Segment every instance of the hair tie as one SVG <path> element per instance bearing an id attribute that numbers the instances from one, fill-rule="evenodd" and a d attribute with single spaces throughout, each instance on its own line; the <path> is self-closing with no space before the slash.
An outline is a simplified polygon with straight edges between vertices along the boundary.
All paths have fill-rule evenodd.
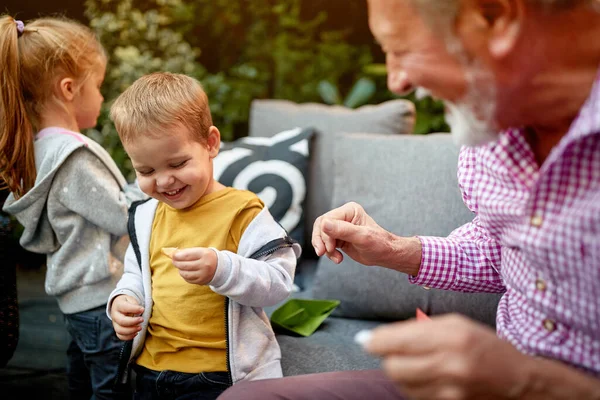
<path id="1" fill-rule="evenodd" d="M 17 28 L 19 38 L 22 34 L 23 34 L 25 26 L 23 22 L 20 20 L 15 20 L 15 21 Z"/>

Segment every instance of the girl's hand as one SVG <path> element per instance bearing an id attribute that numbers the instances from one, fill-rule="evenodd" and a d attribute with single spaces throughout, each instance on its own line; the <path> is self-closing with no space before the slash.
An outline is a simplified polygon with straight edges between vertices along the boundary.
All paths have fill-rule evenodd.
<path id="1" fill-rule="evenodd" d="M 116 334 L 119 339 L 124 341 L 133 339 L 138 333 L 142 329 L 141 325 L 143 321 L 141 315 L 145 309 L 139 305 L 136 299 L 131 296 L 125 295 L 119 295 L 113 300 L 110 313 L 114 329 Z"/>
<path id="2" fill-rule="evenodd" d="M 215 275 L 218 259 L 216 252 L 208 248 L 189 248 L 175 251 L 172 257 L 173 265 L 178 269 L 181 276 L 188 283 L 200 285 L 206 285 L 210 283 Z"/>

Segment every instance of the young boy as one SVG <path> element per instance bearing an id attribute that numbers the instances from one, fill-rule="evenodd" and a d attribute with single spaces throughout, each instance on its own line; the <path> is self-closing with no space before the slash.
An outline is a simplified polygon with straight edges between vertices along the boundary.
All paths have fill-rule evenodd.
<path id="1" fill-rule="evenodd" d="M 122 340 L 132 340 L 130 356 L 124 361 L 132 365 L 135 375 L 136 398 L 154 399 L 190 396 L 200 399 L 214 399 L 236 381 L 281 377 L 280 350 L 268 319 L 261 307 L 275 305 L 291 294 L 295 268 L 301 249 L 273 218 L 261 200 L 253 193 L 224 186 L 213 179 L 213 161 L 220 149 L 220 132 L 212 123 L 207 96 L 197 81 L 185 75 L 166 73 L 153 73 L 140 78 L 117 99 L 111 109 L 111 116 L 137 175 L 139 186 L 152 199 L 131 207 L 129 218 L 130 245 L 125 258 L 125 273 L 110 297 L 107 311 L 112 320 L 116 334 Z"/>

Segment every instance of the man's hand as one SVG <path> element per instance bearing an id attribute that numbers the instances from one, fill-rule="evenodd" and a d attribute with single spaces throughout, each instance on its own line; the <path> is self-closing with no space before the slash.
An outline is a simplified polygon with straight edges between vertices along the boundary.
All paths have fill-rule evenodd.
<path id="1" fill-rule="evenodd" d="M 421 254 L 421 244 L 418 238 L 404 238 L 396 236 L 380 227 L 365 211 L 358 203 L 350 202 L 319 217 L 314 223 L 312 237 L 312 244 L 318 256 L 325 255 L 338 265 L 343 259 L 342 251 L 359 263 L 366 265 L 376 265 L 398 270 L 412 275 L 416 275 L 420 266 Z"/>
<path id="2" fill-rule="evenodd" d="M 113 300 L 110 313 L 114 329 L 116 334 L 119 339 L 124 341 L 133 339 L 138 333 L 142 329 L 141 325 L 143 321 L 141 315 L 145 309 L 139 305 L 136 299 L 131 296 L 125 295 L 119 295 Z"/>
<path id="3" fill-rule="evenodd" d="M 197 247 L 178 250 L 172 254 L 173 265 L 178 269 L 181 276 L 188 283 L 200 285 L 206 285 L 211 282 L 215 274 L 218 261 L 218 257 L 214 250 L 207 248 L 203 248 Z"/>
<path id="4" fill-rule="evenodd" d="M 520 353 L 510 344 L 497 338 L 493 330 L 484 326 L 457 315 L 434 317 L 429 321 L 418 321 L 414 320 L 392 324 L 375 329 L 366 346 L 367 351 L 383 358 L 382 366 L 387 375 L 397 384 L 402 394 L 412 399 L 513 399 L 522 398 L 530 377 L 527 372 L 533 359 Z"/>
<path id="5" fill-rule="evenodd" d="M 396 383 L 402 394 L 412 399 L 445 400 L 500 399 L 545 400 L 600 400 L 600 380 L 593 377 L 560 362 L 544 358 L 535 358 L 521 353 L 509 343 L 499 339 L 490 328 L 457 315 L 432 317 L 430 321 L 418 321 L 414 320 L 387 325 L 373 330 L 365 346 L 367 351 L 382 358 L 382 366 L 387 375 Z"/>

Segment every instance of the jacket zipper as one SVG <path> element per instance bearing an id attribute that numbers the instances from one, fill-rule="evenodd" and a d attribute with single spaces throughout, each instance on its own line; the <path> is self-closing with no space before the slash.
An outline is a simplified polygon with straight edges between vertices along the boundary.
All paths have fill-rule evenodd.
<path id="1" fill-rule="evenodd" d="M 231 371 L 230 358 L 229 351 L 230 353 L 229 342 L 229 298 L 225 295 L 225 326 L 226 348 L 226 362 L 227 374 L 229 386 L 233 386 L 233 380 Z"/>
<path id="2" fill-rule="evenodd" d="M 129 367 L 131 363 L 131 353 L 133 350 L 133 339 L 126 342 L 122 345 L 119 356 L 119 365 L 115 385 L 127 384 L 129 377 Z M 128 233 L 139 265 L 140 271 L 142 268 L 142 263 L 135 227 L 135 213 L 138 206 L 150 200 L 151 198 L 146 199 L 133 202 L 129 208 L 128 213 L 128 219 L 127 223 Z"/>
<path id="3" fill-rule="evenodd" d="M 288 236 L 284 238 L 271 241 L 257 252 L 251 255 L 249 258 L 256 259 L 263 257 L 263 256 L 271 254 L 281 249 L 292 247 L 295 241 Z M 229 328 L 229 307 L 230 299 L 225 295 L 225 326 L 226 348 L 226 363 L 229 385 L 233 385 L 233 379 L 231 370 L 230 357 Z"/>

